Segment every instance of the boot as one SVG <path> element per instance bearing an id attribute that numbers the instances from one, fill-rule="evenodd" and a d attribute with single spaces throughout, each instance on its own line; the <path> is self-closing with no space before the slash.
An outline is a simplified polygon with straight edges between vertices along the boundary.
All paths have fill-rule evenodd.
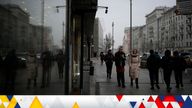
<path id="1" fill-rule="evenodd" d="M 133 79 L 131 77 L 131 86 L 133 86 Z"/>
<path id="2" fill-rule="evenodd" d="M 135 79 L 136 86 L 137 90 L 139 88 L 138 83 L 138 78 Z"/>

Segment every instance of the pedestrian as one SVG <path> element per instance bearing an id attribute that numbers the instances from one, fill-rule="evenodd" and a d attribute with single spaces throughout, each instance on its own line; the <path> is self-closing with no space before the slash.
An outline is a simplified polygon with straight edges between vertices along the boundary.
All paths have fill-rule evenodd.
<path id="1" fill-rule="evenodd" d="M 18 60 L 18 56 L 17 58 L 15 49 L 11 49 L 13 50 L 9 51 L 4 61 L 5 69 L 6 78 L 5 85 L 5 93 L 6 91 L 9 95 L 10 94 L 14 93 L 15 84 L 16 72 L 18 68 L 18 62 L 19 64 Z"/>
<path id="2" fill-rule="evenodd" d="M 124 51 L 123 53 L 123 48 L 121 45 L 119 48 L 119 51 L 115 53 L 115 66 L 116 64 L 117 77 L 118 87 L 121 87 L 122 85 L 122 88 L 125 88 L 125 84 L 124 73 L 125 69 L 124 69 L 126 57 Z"/>
<path id="3" fill-rule="evenodd" d="M 101 52 L 100 55 L 101 65 L 103 65 L 104 57 L 105 56 L 103 52 Z"/>
<path id="4" fill-rule="evenodd" d="M 166 50 L 165 53 L 166 54 L 162 57 L 161 62 L 161 66 L 163 70 L 164 80 L 166 84 L 167 90 L 169 93 L 171 89 L 172 89 L 170 85 L 172 71 L 173 61 L 172 62 L 171 51 L 170 50 Z"/>
<path id="5" fill-rule="evenodd" d="M 151 86 L 151 90 L 154 90 L 154 82 L 156 85 L 157 89 L 160 89 L 159 84 L 158 86 L 159 82 L 159 75 L 160 61 L 160 57 L 157 52 L 156 54 L 154 51 L 155 50 L 150 50 L 150 55 L 147 59 L 147 67 L 149 71 L 150 82 Z"/>
<path id="6" fill-rule="evenodd" d="M 52 56 L 50 51 L 48 50 L 47 50 L 43 52 L 41 56 L 42 62 L 42 69 L 43 73 L 42 78 L 42 83 L 41 88 L 48 87 L 51 79 L 50 73 L 51 75 L 52 61 Z"/>
<path id="7" fill-rule="evenodd" d="M 27 61 L 28 59 L 27 64 L 27 71 L 29 74 L 28 78 L 27 89 L 30 89 L 31 83 L 32 80 L 33 82 L 33 86 L 36 87 L 37 86 L 37 82 L 38 70 L 37 59 L 34 51 L 32 50 L 33 51 L 29 51 L 28 57 Z"/>
<path id="8" fill-rule="evenodd" d="M 108 52 L 105 56 L 105 60 L 104 58 L 106 64 L 107 70 L 107 78 L 111 79 L 112 69 L 114 59 L 114 55 L 113 55 L 111 50 L 108 50 Z"/>
<path id="9" fill-rule="evenodd" d="M 62 50 L 59 50 L 59 52 L 56 57 L 58 67 L 59 73 L 59 78 L 62 79 L 63 77 L 63 72 L 65 60 L 65 57 Z"/>
<path id="10" fill-rule="evenodd" d="M 139 71 L 140 60 L 139 56 L 138 51 L 137 49 L 134 49 L 131 54 L 130 56 L 129 63 L 129 74 L 131 81 L 131 86 L 133 86 L 133 80 L 135 80 L 137 90 L 139 88 L 138 81 L 139 73 L 140 69 Z"/>
<path id="11" fill-rule="evenodd" d="M 183 87 L 183 80 L 182 76 L 183 72 L 185 69 L 186 63 L 183 57 L 179 56 L 179 52 L 178 51 L 174 51 L 173 54 L 173 69 L 175 77 L 176 84 L 176 88 L 179 88 L 180 86 Z"/>

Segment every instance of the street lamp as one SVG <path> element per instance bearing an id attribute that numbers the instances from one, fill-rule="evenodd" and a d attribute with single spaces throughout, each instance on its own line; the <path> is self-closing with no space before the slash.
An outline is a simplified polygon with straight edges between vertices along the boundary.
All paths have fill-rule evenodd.
<path id="1" fill-rule="evenodd" d="M 41 49 L 42 53 L 44 50 L 44 46 L 43 48 L 44 44 L 44 8 L 45 4 L 44 0 L 42 0 L 42 11 L 41 16 L 42 14 L 41 19 L 42 17 L 41 21 L 42 27 L 42 31 L 41 34 L 42 32 L 41 36 L 42 34 L 41 45 Z"/>
<path id="2" fill-rule="evenodd" d="M 132 0 L 130 0 L 130 51 L 132 51 Z"/>
<path id="3" fill-rule="evenodd" d="M 114 22 L 112 22 L 112 53 L 114 53 Z"/>

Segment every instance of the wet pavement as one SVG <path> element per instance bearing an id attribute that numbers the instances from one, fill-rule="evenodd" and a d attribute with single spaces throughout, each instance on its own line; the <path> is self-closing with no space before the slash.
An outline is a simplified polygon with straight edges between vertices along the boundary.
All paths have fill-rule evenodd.
<path id="1" fill-rule="evenodd" d="M 112 79 L 107 79 L 106 72 L 106 68 L 105 64 L 101 65 L 99 59 L 93 59 L 95 68 L 95 74 L 93 80 L 95 83 L 95 91 L 92 92 L 92 94 L 101 95 L 113 95 L 121 93 L 123 94 L 130 95 L 169 95 L 167 94 L 176 95 L 185 95 L 192 94 L 192 84 L 190 80 L 192 79 L 192 69 L 188 69 L 187 71 L 183 73 L 183 77 L 184 87 L 179 89 L 175 88 L 176 83 L 175 85 L 174 73 L 172 73 L 171 81 L 171 85 L 172 89 L 170 93 L 168 93 L 162 77 L 163 75 L 162 71 L 160 69 L 159 76 L 159 83 L 160 89 L 159 91 L 156 87 L 154 91 L 149 88 L 151 87 L 150 84 L 149 73 L 147 69 L 140 69 L 139 78 L 139 89 L 136 89 L 135 85 L 135 83 L 133 87 L 130 86 L 130 80 L 128 72 L 128 66 L 126 63 L 125 70 L 125 82 L 126 88 L 122 88 L 117 86 L 117 82 L 115 65 L 113 63 L 112 75 Z"/>

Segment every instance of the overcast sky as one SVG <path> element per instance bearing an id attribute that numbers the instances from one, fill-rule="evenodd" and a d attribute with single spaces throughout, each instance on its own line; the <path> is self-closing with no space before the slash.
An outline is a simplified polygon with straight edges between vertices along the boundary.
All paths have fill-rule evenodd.
<path id="1" fill-rule="evenodd" d="M 104 31 L 104 37 L 105 35 L 105 34 L 111 32 L 112 30 L 112 23 L 114 20 L 115 28 L 114 33 L 115 47 L 117 47 L 120 45 L 122 45 L 122 42 L 124 34 L 124 29 L 125 27 L 129 27 L 130 17 L 130 0 L 98 0 L 98 5 L 101 6 L 107 6 L 109 7 L 108 12 L 108 14 L 105 14 L 105 9 L 98 9 L 97 14 L 96 16 L 100 18 Z M 144 25 L 145 23 L 145 16 L 151 12 L 158 6 L 166 6 L 171 7 L 175 5 L 176 5 L 176 0 L 132 0 L 133 4 L 133 17 L 132 15 L 133 21 L 133 26 L 137 26 Z"/>

